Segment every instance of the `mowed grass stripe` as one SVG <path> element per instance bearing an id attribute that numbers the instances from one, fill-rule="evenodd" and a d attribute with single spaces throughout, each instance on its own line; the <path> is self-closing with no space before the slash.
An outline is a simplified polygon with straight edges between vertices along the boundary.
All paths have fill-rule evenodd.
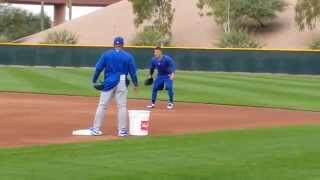
<path id="1" fill-rule="evenodd" d="M 259 92 L 255 92 L 241 91 L 241 89 L 221 87 L 221 86 L 204 89 L 205 87 L 200 86 L 198 87 L 192 89 L 194 90 L 189 90 L 184 93 L 187 98 L 191 98 L 199 102 L 205 102 L 209 103 L 213 101 L 213 102 L 221 104 L 247 105 L 252 106 L 269 106 L 281 108 L 293 108 L 302 104 L 297 101 L 289 97 L 283 97 L 279 94 L 267 94 Z M 308 102 L 305 107 L 308 108 L 314 108 Z M 192 84 L 190 85 L 185 85 L 185 87 L 192 88 Z M 198 93 L 191 93 L 196 91 Z M 201 96 L 198 95 L 201 94 Z M 277 99 L 277 101 L 274 100 Z"/>
<path id="2" fill-rule="evenodd" d="M 209 83 L 217 89 L 220 89 L 219 93 L 220 92 L 224 92 L 228 91 L 232 94 L 235 90 L 236 91 L 240 93 L 244 93 L 244 95 L 248 95 L 245 97 L 250 97 L 251 95 L 258 94 L 264 96 L 273 96 L 276 98 L 285 98 L 294 95 L 298 98 L 300 97 L 304 98 L 306 96 L 302 96 L 304 92 L 299 93 L 298 91 L 290 92 L 294 90 L 288 88 L 282 89 L 278 87 L 274 87 L 270 85 L 267 88 L 261 84 L 257 84 L 240 81 L 229 80 L 225 80 L 212 78 L 211 79 L 206 81 L 201 78 L 200 78 L 192 76 L 188 77 L 184 77 L 181 81 L 188 82 L 193 85 L 198 86 L 194 84 L 198 83 L 200 87 L 207 86 L 201 84 L 207 84 Z M 310 96 L 318 97 L 318 94 L 311 94 Z M 227 90 L 225 91 L 222 90 Z"/>
<path id="3" fill-rule="evenodd" d="M 16 72 L 16 69 L 12 68 L 5 68 L 0 71 L 4 71 L 8 74 L 11 74 L 17 81 L 22 83 L 14 91 L 28 91 L 44 93 L 62 94 L 66 94 L 70 95 L 74 94 L 85 95 L 97 95 L 97 92 L 92 88 L 88 77 L 77 72 L 87 72 L 80 70 L 61 69 L 49 68 L 20 68 Z"/>
<path id="4" fill-rule="evenodd" d="M 33 90 L 37 92 L 46 91 L 50 93 L 51 92 L 64 93 L 62 92 L 72 93 L 81 90 L 78 86 L 68 83 L 67 83 L 61 79 L 67 79 L 67 77 L 62 78 L 58 78 L 58 73 L 50 74 L 50 71 L 44 72 L 38 71 L 40 70 L 28 69 L 23 69 L 19 72 L 14 73 L 15 75 L 23 81 L 29 82 L 29 83 L 32 87 Z"/>
<path id="5" fill-rule="evenodd" d="M 213 73 L 209 74 L 205 73 L 200 73 L 202 78 L 217 78 L 235 80 L 252 82 L 261 83 L 271 83 L 275 85 L 284 86 L 308 87 L 308 89 L 315 89 L 320 88 L 320 79 L 317 80 L 312 82 L 308 82 L 307 79 L 312 77 L 306 77 L 306 79 L 291 79 L 293 78 L 288 79 L 283 77 L 285 76 L 281 75 L 259 75 L 261 74 L 248 75 L 240 73 L 239 74 L 231 73 L 228 74 L 224 73 Z M 182 72 L 183 75 L 193 76 L 195 76 L 189 73 Z"/>
<path id="6" fill-rule="evenodd" d="M 249 93 L 251 92 L 241 91 L 238 89 L 228 87 L 218 86 L 217 85 L 217 84 L 210 86 L 208 86 L 206 81 L 202 82 L 194 81 L 184 81 L 180 79 L 180 84 L 176 82 L 175 87 L 176 91 L 180 91 L 177 94 L 177 99 L 178 97 L 183 98 L 189 98 L 195 100 L 197 100 L 197 102 L 208 102 L 206 103 L 213 101 L 219 103 L 232 103 L 230 104 L 237 103 L 245 102 L 247 103 L 251 101 L 252 99 L 252 103 L 257 102 L 253 99 L 248 98 L 248 96 L 252 94 Z"/>
<path id="7" fill-rule="evenodd" d="M 250 81 L 254 82 L 254 81 L 262 83 L 269 83 L 276 84 L 280 86 L 287 85 L 297 86 L 310 88 L 313 89 L 320 88 L 320 78 L 316 78 L 319 76 L 306 76 L 292 75 L 272 74 L 274 75 L 268 74 L 261 74 L 257 73 L 253 74 L 243 73 L 221 73 L 223 72 L 215 73 L 211 73 L 199 72 L 199 76 L 206 78 L 211 78 L 211 77 L 227 79 L 231 79 L 243 81 Z M 192 75 L 192 73 L 188 72 L 183 72 L 184 75 Z M 304 77 L 306 78 L 301 78 Z M 311 80 L 313 81 L 308 81 Z"/>
<path id="8" fill-rule="evenodd" d="M 227 75 L 234 76 L 239 77 L 237 76 L 244 77 L 254 78 L 273 79 L 292 80 L 310 82 L 319 82 L 320 80 L 320 76 L 318 75 L 302 75 L 284 74 L 279 74 L 261 73 L 255 73 L 237 72 L 214 72 L 196 71 L 181 71 L 181 73 L 188 74 L 193 74 L 194 72 L 198 74 L 198 75 L 211 76 L 212 74 L 219 75 Z"/>
<path id="9" fill-rule="evenodd" d="M 319 85 L 320 79 L 314 82 L 309 82 L 305 80 L 297 79 L 291 79 L 289 80 L 285 78 L 279 77 L 266 77 L 268 76 L 263 77 L 259 77 L 251 76 L 253 77 L 247 76 L 232 75 L 227 75 L 219 74 L 214 77 L 216 77 L 227 78 L 237 80 L 243 80 L 253 82 L 266 83 L 270 83 L 281 86 L 292 86 L 305 87 L 312 88 L 317 89 L 315 88 L 320 88 L 320 83 Z"/>
<path id="10" fill-rule="evenodd" d="M 18 75 L 17 77 L 13 71 L 17 71 L 17 72 L 21 71 L 19 69 L 5 68 L 0 68 L 0 80 L 2 84 L 0 87 L 2 89 L 0 90 L 16 91 L 18 90 L 18 87 L 20 87 L 26 90 L 27 91 L 31 91 L 32 89 L 30 83 L 26 81 L 21 81 L 21 79 Z"/>
<path id="11" fill-rule="evenodd" d="M 225 104 L 235 105 L 260 106 L 306 110 L 311 110 L 320 111 L 320 94 L 318 91 L 318 85 L 320 80 L 317 76 L 306 76 L 306 79 L 311 78 L 318 83 L 310 83 L 304 80 L 301 76 L 297 76 L 300 81 L 292 80 L 282 80 L 286 77 L 292 77 L 289 75 L 269 75 L 238 73 L 223 73 L 201 72 L 194 72 L 178 71 L 175 82 L 175 90 L 176 100 L 180 101 Z M 54 94 L 81 95 L 97 96 L 99 93 L 92 88 L 91 83 L 93 68 L 87 69 L 77 68 L 71 69 L 49 68 L 0 68 L 0 72 L 5 78 L 0 80 L 1 85 L 0 90 L 37 92 Z M 143 85 L 143 81 L 147 77 L 148 71 L 139 70 L 140 91 L 137 95 L 129 91 L 129 98 L 145 98 L 150 99 L 152 87 Z M 163 91 L 159 93 L 159 99 L 163 100 L 167 100 L 167 92 Z"/>
<path id="12" fill-rule="evenodd" d="M 253 104 L 264 106 L 269 106 L 271 103 L 280 107 L 286 106 L 293 108 L 297 106 L 302 105 L 312 109 L 319 106 L 320 94 L 318 91 L 310 90 L 307 88 L 285 87 L 280 87 L 276 85 L 269 83 L 268 84 L 257 82 L 250 82 L 233 79 L 228 79 L 218 78 L 214 76 L 202 78 L 201 76 L 183 75 L 183 78 L 178 79 L 186 84 L 188 83 L 195 86 L 205 89 L 205 84 L 211 84 L 211 88 L 208 88 L 208 92 L 212 92 L 215 96 L 213 98 L 217 96 L 225 98 L 223 101 L 227 101 L 229 103 L 235 103 L 237 98 L 236 97 L 229 101 L 229 98 L 233 96 L 242 96 L 241 101 L 245 102 L 250 104 L 250 100 L 253 100 Z M 229 94 L 228 98 L 222 95 L 222 94 Z M 205 93 L 205 90 L 202 92 Z"/>
<path id="13" fill-rule="evenodd" d="M 193 76 L 189 75 L 185 76 L 184 74 L 183 79 L 183 80 L 201 83 L 210 83 L 214 85 L 233 88 L 237 88 L 250 91 L 257 90 L 259 90 L 257 92 L 269 93 L 265 91 L 270 91 L 268 92 L 273 93 L 287 94 L 289 93 L 293 95 L 305 95 L 307 96 L 319 98 L 320 97 L 320 93 L 317 93 L 319 89 L 313 88 L 307 88 L 302 86 L 284 85 L 283 85 L 279 83 L 273 83 L 269 82 L 267 89 L 266 86 L 266 82 L 262 82 L 257 80 L 240 80 L 240 78 L 230 78 L 226 76 L 222 77 L 210 77 L 200 78 Z"/>
<path id="14" fill-rule="evenodd" d="M 285 100 L 287 101 L 291 99 L 291 103 L 293 103 L 293 108 L 297 104 L 307 102 L 306 104 L 308 107 L 317 106 L 319 107 L 318 102 L 313 99 L 319 99 L 320 94 L 318 91 L 314 91 L 307 88 L 301 88 L 301 89 L 293 87 L 280 87 L 276 85 L 270 83 L 266 85 L 267 84 L 260 83 L 250 82 L 238 80 L 228 80 L 226 81 L 221 78 L 215 79 L 216 78 L 206 79 L 213 82 L 210 84 L 215 84 L 215 86 L 220 87 L 226 87 L 226 90 L 234 88 L 244 90 L 251 93 L 245 97 L 250 97 L 254 94 L 258 94 L 260 97 L 256 98 L 263 100 L 263 105 L 268 105 L 268 100 L 271 103 L 282 102 L 281 99 Z M 265 98 L 261 98 L 262 95 L 267 97 Z M 189 76 L 189 78 L 194 78 L 194 76 Z M 203 82 L 202 84 L 209 83 L 207 82 Z M 274 102 L 275 99 L 278 99 L 278 101 Z M 193 81 L 199 81 L 198 79 Z"/>
<path id="15" fill-rule="evenodd" d="M 88 91 L 95 92 L 91 85 L 91 80 L 89 75 L 82 73 L 78 70 L 74 71 L 66 69 L 67 70 L 58 70 L 51 69 L 47 70 L 37 71 L 39 74 L 40 75 L 50 78 L 54 79 L 58 79 L 60 82 L 70 86 L 75 89 L 79 89 L 84 91 Z"/>
<path id="16" fill-rule="evenodd" d="M 320 158 L 318 154 L 320 147 L 318 141 L 320 137 L 319 132 L 320 126 L 303 126 L 295 127 L 249 130 L 229 131 L 190 135 L 159 137 L 133 138 L 123 140 L 99 142 L 84 144 L 54 145 L 39 147 L 8 149 L 0 149 L 0 173 L 1 179 L 31 179 L 54 179 L 65 180 L 73 178 L 80 180 L 94 180 L 107 179 L 122 180 L 126 179 L 141 180 L 153 179 L 180 180 L 216 179 L 265 180 L 273 179 L 290 180 L 313 180 L 320 176 L 319 165 Z"/>

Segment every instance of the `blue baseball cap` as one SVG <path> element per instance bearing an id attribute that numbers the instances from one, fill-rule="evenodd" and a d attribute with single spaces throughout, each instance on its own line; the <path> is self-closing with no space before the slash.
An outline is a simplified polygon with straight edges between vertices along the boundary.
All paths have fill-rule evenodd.
<path id="1" fill-rule="evenodd" d="M 118 37 L 114 38 L 114 45 L 124 45 L 124 39 L 121 37 Z"/>

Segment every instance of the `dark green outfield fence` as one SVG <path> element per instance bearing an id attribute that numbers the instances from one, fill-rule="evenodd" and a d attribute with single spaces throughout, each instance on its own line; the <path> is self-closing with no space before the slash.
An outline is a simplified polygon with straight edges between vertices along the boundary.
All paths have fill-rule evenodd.
<path id="1" fill-rule="evenodd" d="M 258 72 L 277 73 L 300 74 L 320 74 L 320 51 L 296 51 L 264 50 L 254 50 L 248 49 L 244 50 L 236 49 L 194 49 L 172 48 L 165 48 L 165 53 L 173 56 L 176 61 L 177 67 L 180 70 L 218 71 L 233 72 Z M 0 44 L 0 65 L 16 65 L 39 66 L 61 66 L 84 67 L 91 67 L 95 65 L 96 61 L 104 50 L 111 48 L 109 47 L 68 46 L 25 45 Z M 126 49 L 135 55 L 136 62 L 139 68 L 147 68 L 153 53 L 152 49 L 147 47 L 143 48 L 131 47 Z"/>

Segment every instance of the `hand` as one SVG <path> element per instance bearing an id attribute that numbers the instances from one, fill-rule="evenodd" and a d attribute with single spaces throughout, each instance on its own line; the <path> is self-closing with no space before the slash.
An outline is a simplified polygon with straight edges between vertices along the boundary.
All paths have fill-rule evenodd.
<path id="1" fill-rule="evenodd" d="M 170 76 L 170 79 L 173 80 L 174 80 L 175 74 L 173 72 Z"/>
<path id="2" fill-rule="evenodd" d="M 103 84 L 103 81 L 99 80 L 101 81 L 92 82 L 92 86 L 100 85 Z"/>
<path id="3" fill-rule="evenodd" d="M 133 91 L 135 95 L 139 95 L 138 94 L 139 91 L 138 86 L 133 86 Z"/>

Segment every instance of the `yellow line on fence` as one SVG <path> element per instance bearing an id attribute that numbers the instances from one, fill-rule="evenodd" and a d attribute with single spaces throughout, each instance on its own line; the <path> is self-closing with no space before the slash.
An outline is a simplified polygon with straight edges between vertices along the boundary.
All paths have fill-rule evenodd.
<path id="1" fill-rule="evenodd" d="M 223 50 L 230 51 L 274 51 L 293 52 L 320 52 L 320 50 L 308 49 L 286 49 L 266 48 L 221 48 L 201 47 L 172 47 L 168 46 L 170 47 L 162 47 L 165 49 L 178 49 L 197 50 L 204 50 L 219 51 Z M 78 48 L 76 47 L 91 48 L 112 48 L 112 46 L 104 45 L 75 45 L 55 44 L 42 44 L 22 43 L 0 43 L 0 47 L 3 46 L 23 46 L 52 47 L 71 47 Z M 155 46 L 125 46 L 125 48 L 135 48 L 137 49 L 148 48 L 152 49 Z"/>

